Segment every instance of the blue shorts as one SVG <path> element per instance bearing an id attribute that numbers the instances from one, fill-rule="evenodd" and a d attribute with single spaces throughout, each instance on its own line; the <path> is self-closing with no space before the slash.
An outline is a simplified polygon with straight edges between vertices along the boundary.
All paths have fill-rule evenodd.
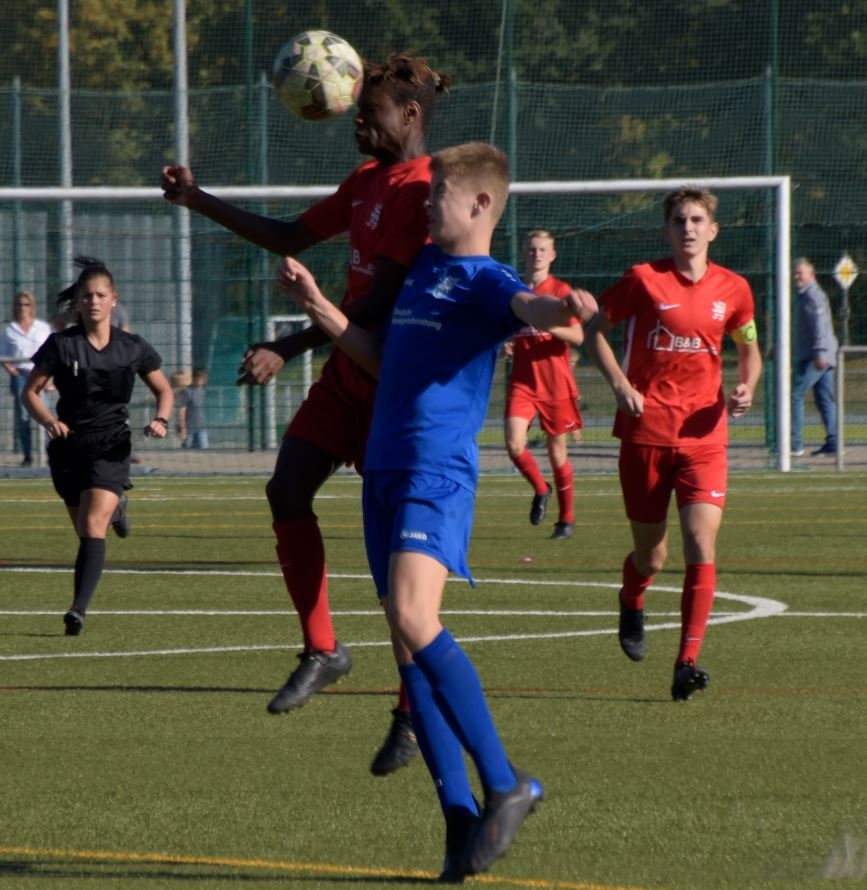
<path id="1" fill-rule="evenodd" d="M 383 598 L 388 592 L 389 566 L 392 553 L 402 551 L 418 552 L 431 556 L 454 574 L 465 578 L 475 587 L 467 562 L 474 510 L 475 493 L 441 475 L 415 471 L 381 470 L 364 472 L 362 499 L 365 541 L 368 560 L 378 595 Z"/>

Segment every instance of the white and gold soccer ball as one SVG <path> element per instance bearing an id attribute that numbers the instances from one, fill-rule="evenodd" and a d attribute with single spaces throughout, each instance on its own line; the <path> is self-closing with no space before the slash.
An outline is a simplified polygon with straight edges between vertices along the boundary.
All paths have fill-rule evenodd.
<path id="1" fill-rule="evenodd" d="M 276 56 L 273 67 L 272 81 L 282 105 L 305 120 L 322 120 L 343 114 L 355 104 L 362 85 L 363 66 L 359 55 L 347 41 L 335 34 L 322 30 L 307 30 L 295 36 L 281 47 Z"/>

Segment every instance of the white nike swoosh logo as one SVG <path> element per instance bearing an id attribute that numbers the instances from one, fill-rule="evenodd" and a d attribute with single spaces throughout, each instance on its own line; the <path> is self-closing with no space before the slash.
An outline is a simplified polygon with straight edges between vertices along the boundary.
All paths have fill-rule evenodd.
<path id="1" fill-rule="evenodd" d="M 354 207 L 361 205 L 365 203 L 363 200 L 353 200 L 351 206 Z"/>
<path id="2" fill-rule="evenodd" d="M 721 498 L 725 496 L 725 491 L 718 491 L 713 488 L 710 492 L 710 496 L 714 498 Z"/>
<path id="3" fill-rule="evenodd" d="M 680 307 L 681 304 L 668 304 L 662 303 L 657 306 L 660 311 L 665 311 L 671 309 Z"/>

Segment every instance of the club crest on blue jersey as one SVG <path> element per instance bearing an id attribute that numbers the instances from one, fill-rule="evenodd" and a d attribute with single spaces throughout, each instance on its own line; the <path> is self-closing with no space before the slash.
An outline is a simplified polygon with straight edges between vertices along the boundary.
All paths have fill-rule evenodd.
<path id="1" fill-rule="evenodd" d="M 455 298 L 451 296 L 451 292 L 455 284 L 455 279 L 451 276 L 447 275 L 432 289 L 432 297 L 437 300 L 443 300 L 455 302 Z"/>

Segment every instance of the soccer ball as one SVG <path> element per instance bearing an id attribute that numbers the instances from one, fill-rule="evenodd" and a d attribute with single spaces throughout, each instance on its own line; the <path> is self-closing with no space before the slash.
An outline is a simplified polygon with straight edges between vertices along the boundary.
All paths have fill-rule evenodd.
<path id="1" fill-rule="evenodd" d="M 308 30 L 297 35 L 281 47 L 274 61 L 272 76 L 272 82 L 283 105 L 302 118 L 309 120 L 322 120 L 342 114 L 354 105 L 361 88 L 363 67 L 360 57 L 351 45 L 339 36 L 324 30 Z"/>

